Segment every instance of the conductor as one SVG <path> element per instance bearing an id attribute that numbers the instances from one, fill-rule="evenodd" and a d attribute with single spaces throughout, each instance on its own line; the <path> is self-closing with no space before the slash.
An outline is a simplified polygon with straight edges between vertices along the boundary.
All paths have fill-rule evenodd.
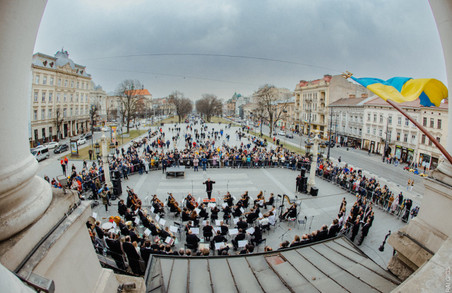
<path id="1" fill-rule="evenodd" d="M 209 179 L 208 177 L 207 181 L 206 181 L 202 183 L 206 185 L 206 190 L 209 201 L 211 198 L 211 196 L 213 188 L 213 184 L 215 184 L 215 181 L 211 181 L 210 177 Z"/>

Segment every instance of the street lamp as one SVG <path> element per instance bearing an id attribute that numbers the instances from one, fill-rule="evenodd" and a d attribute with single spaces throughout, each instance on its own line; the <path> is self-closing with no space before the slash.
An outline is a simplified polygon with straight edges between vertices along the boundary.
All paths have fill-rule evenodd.
<path id="1" fill-rule="evenodd" d="M 95 151 L 96 155 L 96 158 L 99 158 L 100 150 L 100 146 L 98 142 L 96 142 L 94 146 Z"/>

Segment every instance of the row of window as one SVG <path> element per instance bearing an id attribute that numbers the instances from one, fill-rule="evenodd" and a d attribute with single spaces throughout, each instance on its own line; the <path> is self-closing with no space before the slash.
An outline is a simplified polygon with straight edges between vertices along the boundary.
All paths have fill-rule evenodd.
<path id="1" fill-rule="evenodd" d="M 64 87 L 68 87 L 69 83 L 71 88 L 74 88 L 74 85 L 78 90 L 79 88 L 84 89 L 88 89 L 89 83 L 85 81 L 79 82 L 81 81 L 74 82 L 74 80 L 63 79 L 65 80 L 63 81 L 60 77 L 57 81 L 57 86 L 61 88 L 62 82 L 64 83 Z M 47 81 L 52 87 L 54 84 L 54 77 L 52 76 L 48 77 L 47 75 L 43 75 L 42 78 L 42 84 L 47 86 Z M 37 74 L 35 76 L 35 84 L 40 84 L 40 79 L 41 75 Z"/>
<path id="2" fill-rule="evenodd" d="M 433 144 L 431 140 L 427 138 L 425 134 L 423 134 L 421 138 L 421 144 L 432 146 Z M 440 137 L 436 137 L 436 139 L 438 142 L 438 143 L 442 142 L 440 140 Z"/>
<path id="3" fill-rule="evenodd" d="M 363 121 L 363 116 L 361 115 L 350 115 L 350 121 L 353 122 L 358 122 L 362 123 Z M 335 117 L 335 121 L 340 121 L 345 122 L 347 119 L 347 115 L 345 114 L 339 113 L 334 115 Z"/>
<path id="4" fill-rule="evenodd" d="M 63 108 L 62 117 L 70 117 L 74 116 L 78 116 L 80 111 L 80 115 L 84 115 L 89 113 L 88 110 L 88 106 L 84 107 L 86 108 L 81 107 L 80 109 L 78 108 L 72 109 L 74 108 L 70 108 L 69 116 L 67 112 L 67 108 Z M 40 120 L 51 119 L 53 118 L 53 115 L 52 108 L 48 108 L 46 113 L 46 109 L 41 109 L 41 111 Z M 33 120 L 36 121 L 38 120 L 38 110 L 34 110 L 33 113 Z M 46 115 L 47 112 L 47 117 Z"/>
<path id="5" fill-rule="evenodd" d="M 430 118 L 429 124 L 428 126 L 428 121 L 427 117 L 423 117 L 423 126 L 426 127 L 435 128 L 435 120 L 434 118 Z M 436 127 L 437 129 L 441 129 L 442 127 L 442 121 L 441 119 L 437 119 Z"/>
<path id="6" fill-rule="evenodd" d="M 49 103 L 53 102 L 53 91 L 49 91 L 47 96 L 47 91 L 43 90 L 42 92 L 41 90 L 41 100 L 42 104 L 47 102 L 47 98 L 48 96 L 48 101 Z M 88 94 L 82 93 L 79 95 L 79 93 L 75 93 L 75 102 L 77 103 L 79 102 L 79 98 L 80 96 L 80 102 L 88 102 Z M 65 94 L 57 93 L 56 98 L 56 102 L 60 102 L 61 100 L 61 96 L 63 96 L 63 102 L 67 102 L 68 100 L 68 94 L 64 93 Z M 40 91 L 36 90 L 34 91 L 33 100 L 36 104 L 37 103 L 39 98 L 39 92 Z M 69 102 L 74 102 L 74 94 L 70 94 L 69 97 Z"/>

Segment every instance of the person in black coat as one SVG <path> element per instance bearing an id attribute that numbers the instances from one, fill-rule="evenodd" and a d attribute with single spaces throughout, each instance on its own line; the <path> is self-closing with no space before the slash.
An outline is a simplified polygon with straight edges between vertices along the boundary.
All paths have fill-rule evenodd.
<path id="1" fill-rule="evenodd" d="M 340 229 L 338 222 L 338 219 L 334 219 L 333 222 L 328 231 L 328 238 L 335 237 L 339 231 Z"/>
<path id="2" fill-rule="evenodd" d="M 357 235 L 358 234 L 361 223 L 359 218 L 357 218 L 353 223 L 352 230 L 352 234 L 350 239 L 353 243 L 355 239 L 355 238 Z"/>
<path id="3" fill-rule="evenodd" d="M 254 231 L 255 232 L 250 235 L 254 238 L 251 239 L 251 243 L 255 245 L 256 247 L 261 242 L 262 238 L 262 234 L 261 230 L 259 226 L 256 226 Z"/>
<path id="4" fill-rule="evenodd" d="M 210 177 L 209 179 L 208 177 L 207 181 L 206 181 L 202 183 L 206 185 L 206 190 L 209 201 L 211 198 L 211 196 L 213 188 L 213 184 L 215 184 L 215 181 L 211 181 Z"/>
<path id="5" fill-rule="evenodd" d="M 127 206 L 125 204 L 123 199 L 121 199 L 118 204 L 118 214 L 122 216 L 124 216 L 126 214 L 127 210 Z"/>
<path id="6" fill-rule="evenodd" d="M 246 222 L 241 218 L 239 218 L 239 221 L 237 223 L 237 228 L 240 229 L 244 230 L 248 228 L 248 226 L 247 222 Z"/>
<path id="7" fill-rule="evenodd" d="M 188 233 L 186 237 L 186 243 L 188 248 L 194 250 L 192 251 L 196 251 L 198 248 L 198 244 L 200 241 L 200 239 L 194 234 L 193 234 L 191 230 L 188 230 Z"/>
<path id="8" fill-rule="evenodd" d="M 148 240 L 146 240 L 146 241 L 142 247 L 140 249 L 140 253 L 142 258 L 145 263 L 146 266 L 148 262 L 151 254 L 152 254 L 153 251 L 151 247 L 151 242 Z"/>
<path id="9" fill-rule="evenodd" d="M 358 246 L 361 245 L 364 239 L 368 234 L 371 224 L 370 223 L 370 217 L 365 224 L 362 226 L 361 233 L 362 231 L 361 237 L 358 243 Z"/>
<path id="10" fill-rule="evenodd" d="M 131 241 L 130 236 L 126 236 L 125 240 L 126 240 L 123 244 L 123 249 L 127 257 L 129 265 L 132 270 L 132 272 L 138 275 L 142 275 L 142 271 L 140 265 L 140 257 L 134 246 L 130 241 Z"/>
<path id="11" fill-rule="evenodd" d="M 121 248 L 121 244 L 119 240 L 119 235 L 116 235 L 112 233 L 110 233 L 108 237 L 106 239 L 106 245 L 108 246 L 109 252 L 109 253 L 113 259 L 114 259 L 116 264 L 119 269 L 126 270 L 126 267 L 124 261 L 123 252 Z"/>
<path id="12" fill-rule="evenodd" d="M 213 235 L 213 228 L 210 224 L 208 220 L 203 228 L 203 234 L 204 238 L 208 241 L 210 241 L 210 237 L 214 236 Z"/>
<path id="13" fill-rule="evenodd" d="M 238 248 L 238 242 L 244 240 L 246 235 L 245 234 L 243 230 L 241 229 L 239 229 L 239 232 L 233 240 L 231 241 L 234 247 L 234 250 L 237 250 Z"/>

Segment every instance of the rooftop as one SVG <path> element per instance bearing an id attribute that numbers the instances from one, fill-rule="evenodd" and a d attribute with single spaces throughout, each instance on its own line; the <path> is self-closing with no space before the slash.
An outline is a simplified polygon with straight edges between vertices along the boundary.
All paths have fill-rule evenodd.
<path id="1" fill-rule="evenodd" d="M 175 257 L 155 255 L 151 258 L 145 280 L 148 292 L 314 292 L 389 292 L 399 285 L 399 281 L 375 263 L 352 243 L 344 237 L 338 237 L 314 244 L 272 252 L 224 257 Z"/>

